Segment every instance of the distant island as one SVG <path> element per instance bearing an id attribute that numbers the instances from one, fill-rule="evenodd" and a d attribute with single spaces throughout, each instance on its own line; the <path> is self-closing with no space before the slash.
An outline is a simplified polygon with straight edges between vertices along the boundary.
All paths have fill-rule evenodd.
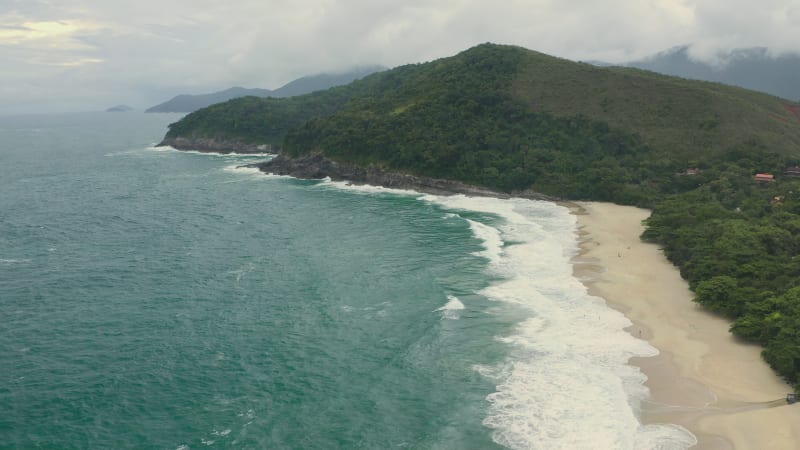
<path id="1" fill-rule="evenodd" d="M 330 177 L 366 182 L 430 183 L 448 189 L 432 180 L 453 181 L 504 195 L 539 194 L 563 199 L 605 201 L 653 209 L 643 238 L 660 244 L 705 307 L 731 319 L 733 334 L 764 346 L 763 358 L 787 381 L 797 386 L 800 366 L 800 184 L 800 104 L 763 93 L 717 83 L 689 80 L 629 67 L 605 67 L 573 62 L 514 46 L 483 44 L 448 58 L 372 74 L 347 85 L 289 98 L 239 98 L 198 110 L 171 124 L 162 144 L 190 150 L 212 141 L 218 148 L 269 148 L 282 153 L 261 170 L 312 178 Z"/>
<path id="2" fill-rule="evenodd" d="M 104 111 L 109 112 L 127 112 L 132 111 L 135 109 L 127 105 L 121 104 L 122 105 L 117 105 L 109 108 Z"/>
<path id="3" fill-rule="evenodd" d="M 370 74 L 387 68 L 380 66 L 370 66 L 336 74 L 321 74 L 303 77 L 292 81 L 277 89 L 273 90 L 266 89 L 234 87 L 225 90 L 207 94 L 192 95 L 182 94 L 162 103 L 146 109 L 146 113 L 156 113 L 191 112 L 218 103 L 241 97 L 251 96 L 264 98 L 269 97 L 281 98 L 295 96 L 346 84 Z"/>

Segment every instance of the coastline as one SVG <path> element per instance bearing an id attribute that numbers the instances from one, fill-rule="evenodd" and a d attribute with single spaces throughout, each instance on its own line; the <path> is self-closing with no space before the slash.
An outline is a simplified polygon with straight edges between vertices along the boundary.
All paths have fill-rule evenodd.
<path id="1" fill-rule="evenodd" d="M 642 242 L 639 238 L 644 228 L 641 222 L 649 216 L 649 210 L 607 203 L 579 202 L 566 204 L 577 217 L 581 252 L 573 259 L 575 275 L 586 285 L 591 294 L 604 298 L 610 306 L 623 312 L 634 324 L 627 330 L 635 337 L 647 339 L 661 354 L 651 358 L 635 358 L 630 361 L 649 377 L 646 385 L 651 391 L 651 400 L 642 404 L 642 423 L 672 423 L 685 427 L 698 438 L 696 449 L 791 449 L 800 445 L 800 407 L 787 405 L 784 398 L 792 389 L 761 359 L 759 346 L 742 342 L 729 333 L 727 320 L 706 311 L 692 301 L 693 295 L 675 267 L 666 258 L 655 244 Z"/>
<path id="2" fill-rule="evenodd" d="M 355 164 L 335 161 L 320 154 L 314 154 L 296 158 L 280 154 L 268 162 L 247 165 L 268 174 L 290 176 L 302 179 L 320 179 L 329 178 L 334 181 L 345 181 L 354 185 L 369 185 L 395 189 L 412 190 L 427 194 L 442 195 L 463 194 L 469 196 L 504 198 L 517 197 L 536 200 L 559 201 L 559 199 L 533 191 L 527 191 L 506 193 L 449 179 L 420 176 L 389 170 L 372 165 L 364 167 Z"/>
<path id="3" fill-rule="evenodd" d="M 275 154 L 280 152 L 280 147 L 272 144 L 254 144 L 229 140 L 209 138 L 164 137 L 155 147 L 163 147 L 168 146 L 180 151 L 194 151 L 204 153 L 227 154 L 233 153 L 244 154 L 259 154 L 268 153 Z"/>
<path id="4" fill-rule="evenodd" d="M 675 424 L 686 428 L 696 436 L 699 443 L 691 448 L 704 450 L 783 449 L 796 448 L 800 440 L 800 406 L 786 405 L 785 397 L 792 389 L 760 358 L 761 347 L 739 341 L 728 330 L 730 323 L 725 319 L 704 310 L 692 301 L 693 295 L 677 269 L 669 262 L 656 245 L 642 242 L 639 238 L 644 228 L 641 222 L 649 216 L 649 210 L 607 203 L 585 202 L 568 202 L 533 192 L 515 192 L 510 195 L 457 182 L 386 171 L 376 167 L 364 168 L 349 164 L 337 163 L 318 154 L 296 159 L 280 156 L 268 162 L 248 165 L 263 172 L 305 179 L 331 178 L 357 185 L 364 184 L 443 195 L 460 194 L 501 198 L 518 197 L 556 202 L 568 207 L 578 218 L 580 253 L 573 258 L 573 272 L 593 295 L 603 298 L 609 306 L 621 312 L 634 323 L 628 330 L 632 335 L 648 341 L 661 352 L 657 357 L 633 358 L 630 363 L 640 368 L 649 379 L 645 384 L 650 390 L 650 400 L 642 403 L 641 424 Z"/>

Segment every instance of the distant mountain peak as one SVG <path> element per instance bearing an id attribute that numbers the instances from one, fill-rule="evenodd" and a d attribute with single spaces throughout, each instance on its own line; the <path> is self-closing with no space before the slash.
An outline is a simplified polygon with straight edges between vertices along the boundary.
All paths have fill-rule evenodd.
<path id="1" fill-rule="evenodd" d="M 227 101 L 236 98 L 249 96 L 262 97 L 291 97 L 346 84 L 370 74 L 387 68 L 380 66 L 366 66 L 339 73 L 326 73 L 301 77 L 275 90 L 263 89 L 253 89 L 236 86 L 218 92 L 197 95 L 185 94 L 178 95 L 166 102 L 148 108 L 145 112 L 192 112 L 210 105 Z"/>
<path id="2" fill-rule="evenodd" d="M 740 48 L 715 55 L 713 62 L 699 60 L 691 56 L 691 45 L 680 45 L 639 60 L 629 62 L 624 65 L 685 78 L 719 82 L 764 92 L 787 99 L 796 100 L 800 97 L 800 55 L 796 53 L 772 54 L 767 47 Z"/>

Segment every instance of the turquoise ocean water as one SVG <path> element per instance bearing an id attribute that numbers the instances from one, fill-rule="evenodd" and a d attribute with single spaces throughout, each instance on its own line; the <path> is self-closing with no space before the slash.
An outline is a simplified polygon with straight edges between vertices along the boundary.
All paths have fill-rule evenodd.
<path id="1" fill-rule="evenodd" d="M 269 156 L 214 155 L 153 148 L 177 115 L 87 113 L 50 116 L 0 117 L 0 448 L 253 448 L 308 449 L 686 448 L 694 437 L 671 425 L 641 425 L 637 419 L 639 404 L 647 396 L 642 373 L 627 364 L 628 357 L 655 354 L 655 349 L 622 331 L 629 321 L 590 295 L 572 275 L 570 260 L 577 250 L 575 220 L 564 207 L 544 202 L 434 196 L 267 175 L 237 167 Z"/>

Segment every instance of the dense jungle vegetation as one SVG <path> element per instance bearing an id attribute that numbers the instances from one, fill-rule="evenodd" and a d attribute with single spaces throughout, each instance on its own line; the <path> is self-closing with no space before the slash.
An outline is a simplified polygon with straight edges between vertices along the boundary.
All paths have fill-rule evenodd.
<path id="1" fill-rule="evenodd" d="M 780 179 L 776 182 L 759 185 L 754 182 L 747 169 L 731 164 L 723 170 L 710 170 L 702 174 L 703 184 L 697 188 L 683 193 L 670 195 L 657 202 L 643 237 L 662 244 L 666 255 L 678 267 L 696 295 L 695 301 L 733 320 L 731 330 L 736 336 L 764 345 L 763 357 L 779 373 L 797 387 L 800 374 L 800 246 L 800 179 Z"/>
<path id="2" fill-rule="evenodd" d="M 800 119 L 787 109 L 790 103 L 777 97 L 719 84 L 680 79 L 629 68 L 602 68 L 555 58 L 518 47 L 483 44 L 452 57 L 381 72 L 345 86 L 302 96 L 282 99 L 241 98 L 196 111 L 170 127 L 167 137 L 206 138 L 280 145 L 290 157 L 322 152 L 331 159 L 427 176 L 456 179 L 510 193 L 529 189 L 567 199 L 598 200 L 653 208 L 644 238 L 662 244 L 669 259 L 678 266 L 702 305 L 733 320 L 732 333 L 763 345 L 765 360 L 795 386 L 800 380 L 800 203 L 800 180 L 782 176 L 785 169 L 800 162 Z M 777 182 L 758 184 L 752 179 L 756 172 L 776 173 Z M 688 168 L 699 168 L 698 174 L 685 175 Z"/>

